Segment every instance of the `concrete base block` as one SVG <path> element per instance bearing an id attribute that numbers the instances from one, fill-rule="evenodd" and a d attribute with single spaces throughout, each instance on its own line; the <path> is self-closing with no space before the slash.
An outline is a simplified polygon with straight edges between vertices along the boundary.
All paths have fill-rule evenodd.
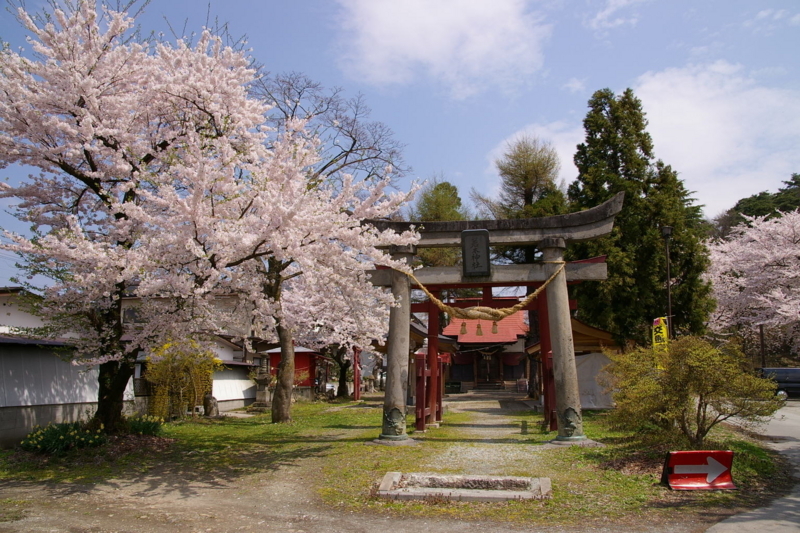
<path id="1" fill-rule="evenodd" d="M 548 442 L 545 446 L 563 447 L 568 446 L 595 447 L 604 447 L 604 444 L 587 438 L 579 440 L 559 440 L 555 439 Z"/>
<path id="2" fill-rule="evenodd" d="M 381 481 L 378 491 L 380 497 L 396 500 L 425 500 L 442 499 L 452 501 L 494 502 L 513 500 L 536 500 L 549 499 L 553 496 L 550 478 L 535 478 L 500 476 L 449 476 L 433 474 L 402 474 L 398 472 L 388 472 Z"/>
<path id="3" fill-rule="evenodd" d="M 412 439 L 407 437 L 403 439 L 397 439 L 387 438 L 383 436 L 365 443 L 369 445 L 396 446 L 409 446 L 418 445 L 419 441 Z"/>

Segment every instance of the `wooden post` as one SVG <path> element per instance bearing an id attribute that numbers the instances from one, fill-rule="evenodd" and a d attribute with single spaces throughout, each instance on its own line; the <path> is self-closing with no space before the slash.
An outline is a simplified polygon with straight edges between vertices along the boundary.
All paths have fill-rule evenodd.
<path id="1" fill-rule="evenodd" d="M 444 364 L 439 356 L 438 362 L 439 376 L 436 401 L 436 417 L 435 421 L 438 425 L 443 419 L 443 392 L 445 383 L 444 382 L 443 370 Z"/>
<path id="2" fill-rule="evenodd" d="M 540 352 L 542 374 L 541 372 L 542 401 L 545 425 L 552 431 L 557 430 L 558 426 L 555 414 L 555 387 L 553 377 L 552 354 L 552 347 L 550 339 L 550 330 L 548 314 L 548 304 L 546 291 L 543 291 L 537 298 L 538 316 L 539 322 L 541 351 Z"/>
<path id="3" fill-rule="evenodd" d="M 428 407 L 426 399 L 427 393 L 427 379 L 430 374 L 426 360 L 426 354 L 422 353 L 414 353 L 415 366 L 416 388 L 415 405 L 415 429 L 418 431 L 425 431 L 427 418 Z"/>
<path id="4" fill-rule="evenodd" d="M 441 420 L 441 416 L 438 412 L 439 385 L 440 367 L 438 360 L 438 346 L 439 316 L 438 309 L 433 302 L 429 300 L 428 305 L 428 331 L 427 338 L 428 342 L 427 359 L 427 367 L 431 373 L 427 381 L 425 402 L 427 410 L 426 424 L 436 426 L 437 420 Z M 433 295 L 438 297 L 438 292 Z"/>

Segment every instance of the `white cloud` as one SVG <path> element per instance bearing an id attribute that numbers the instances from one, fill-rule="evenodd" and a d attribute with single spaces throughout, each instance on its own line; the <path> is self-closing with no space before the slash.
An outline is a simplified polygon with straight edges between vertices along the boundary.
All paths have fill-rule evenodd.
<path id="1" fill-rule="evenodd" d="M 752 29 L 757 33 L 762 34 L 771 34 L 784 24 L 794 26 L 800 24 L 800 14 L 790 14 L 787 10 L 768 9 L 759 11 L 752 19 L 744 21 L 743 26 Z"/>
<path id="2" fill-rule="evenodd" d="M 738 199 L 766 190 L 774 191 L 794 172 L 800 171 L 800 91 L 764 86 L 745 73 L 741 66 L 720 61 L 710 64 L 696 65 L 643 74 L 637 81 L 634 91 L 641 100 L 649 121 L 648 130 L 653 137 L 656 155 L 677 170 L 689 190 L 695 191 L 700 204 L 705 204 L 705 215 L 713 216 L 731 207 Z"/>
<path id="3" fill-rule="evenodd" d="M 424 0 L 337 0 L 341 6 L 339 50 L 341 66 L 350 76 L 375 85 L 409 84 L 423 75 L 446 87 L 453 97 L 461 99 L 471 96 L 491 85 L 509 91 L 528 81 L 543 65 L 543 47 L 551 33 L 551 27 L 528 8 L 529 0 L 464 1 L 460 0 L 439 0 L 435 2 Z"/>
<path id="4" fill-rule="evenodd" d="M 784 10 L 779 10 L 768 9 L 760 11 L 756 16 L 756 19 L 759 20 L 766 19 L 779 20 L 785 17 L 788 13 Z"/>
<path id="5" fill-rule="evenodd" d="M 795 172 L 800 172 L 800 91 L 766 86 L 747 74 L 741 66 L 721 61 L 709 64 L 695 65 L 647 73 L 639 77 L 632 90 L 641 100 L 649 122 L 648 129 L 653 138 L 656 157 L 673 167 L 704 209 L 706 216 L 713 216 L 731 207 L 740 199 L 765 190 L 774 192 Z M 496 192 L 500 182 L 493 162 L 506 151 L 508 144 L 523 134 L 534 135 L 553 144 L 559 155 L 561 163 L 560 179 L 569 184 L 576 178 L 578 172 L 573 162 L 576 146 L 584 140 L 584 129 L 578 121 L 559 121 L 545 124 L 532 124 L 500 141 L 487 155 L 487 165 L 484 173 L 488 179 L 488 190 Z"/>
<path id="6" fill-rule="evenodd" d="M 586 91 L 586 79 L 572 78 L 562 87 L 572 93 L 580 93 Z"/>
<path id="7" fill-rule="evenodd" d="M 647 0 L 605 0 L 605 6 L 591 18 L 585 21 L 585 25 L 594 30 L 608 30 L 624 26 L 635 26 L 638 22 L 638 13 L 631 13 L 624 15 L 620 13 L 629 7 L 641 3 Z"/>

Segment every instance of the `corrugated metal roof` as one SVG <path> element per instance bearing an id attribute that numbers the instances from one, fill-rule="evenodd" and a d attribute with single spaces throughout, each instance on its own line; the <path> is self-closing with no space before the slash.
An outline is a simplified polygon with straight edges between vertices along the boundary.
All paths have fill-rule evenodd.
<path id="1" fill-rule="evenodd" d="M 41 339 L 30 338 L 11 336 L 0 335 L 0 344 L 36 345 L 49 346 L 67 346 L 70 344 L 63 340 Z"/>

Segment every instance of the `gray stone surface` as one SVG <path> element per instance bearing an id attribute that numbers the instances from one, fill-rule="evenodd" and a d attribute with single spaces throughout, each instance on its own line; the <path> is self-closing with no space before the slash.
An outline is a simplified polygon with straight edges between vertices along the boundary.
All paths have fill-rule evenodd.
<path id="1" fill-rule="evenodd" d="M 441 499 L 455 501 L 492 502 L 515 500 L 548 499 L 552 497 L 550 478 L 537 478 L 502 476 L 480 476 L 450 475 L 411 473 L 404 475 L 399 472 L 388 472 L 381 481 L 378 491 L 380 497 L 397 500 L 420 500 Z"/>
<path id="2" fill-rule="evenodd" d="M 546 288 L 550 337 L 553 356 L 553 368 L 555 388 L 555 404 L 558 420 L 558 440 L 580 440 L 585 439 L 583 428 L 577 372 L 575 360 L 569 301 L 565 273 L 561 271 Z M 546 239 L 538 245 L 542 249 L 544 261 L 556 263 L 563 260 L 565 245 L 564 239 Z M 551 272 L 555 271 L 560 265 L 551 263 Z"/>
<path id="3" fill-rule="evenodd" d="M 408 382 L 409 337 L 410 319 L 410 279 L 403 273 L 392 270 L 392 294 L 398 301 L 398 305 L 390 309 L 389 328 L 389 336 L 387 344 L 387 373 L 381 433 L 380 438 L 389 439 L 407 439 L 406 428 L 406 398 Z M 410 263 L 413 258 L 414 247 L 393 249 L 393 258 Z"/>

